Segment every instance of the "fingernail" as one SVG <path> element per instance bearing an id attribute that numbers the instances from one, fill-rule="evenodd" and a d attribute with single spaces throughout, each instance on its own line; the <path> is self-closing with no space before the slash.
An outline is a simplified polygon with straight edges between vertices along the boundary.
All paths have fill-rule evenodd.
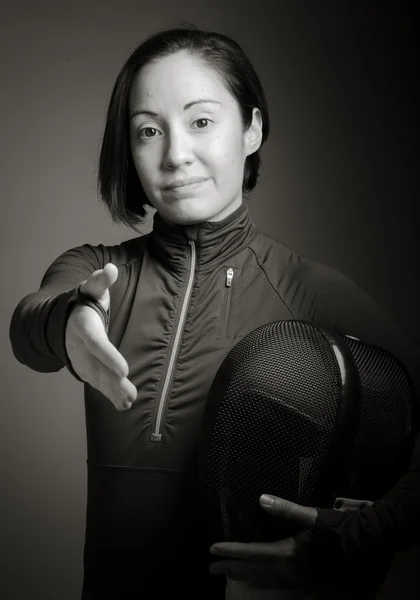
<path id="1" fill-rule="evenodd" d="M 264 506 L 269 506 L 273 505 L 274 501 L 274 496 L 266 494 L 262 494 L 264 495 L 261 495 L 260 500 L 261 504 L 266 505 Z"/>

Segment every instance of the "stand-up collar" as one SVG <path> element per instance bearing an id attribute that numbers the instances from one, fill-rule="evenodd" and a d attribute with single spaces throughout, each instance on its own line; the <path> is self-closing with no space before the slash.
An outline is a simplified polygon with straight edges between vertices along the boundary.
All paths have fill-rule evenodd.
<path id="1" fill-rule="evenodd" d="M 215 266 L 223 261 L 229 256 L 239 251 L 249 243 L 255 233 L 256 228 L 250 216 L 247 205 L 242 203 L 237 209 L 221 221 L 212 222 L 208 221 L 192 225 L 170 225 L 164 221 L 157 211 L 153 216 L 153 229 L 150 235 L 151 242 L 163 260 L 174 267 L 184 266 L 189 249 L 189 241 L 193 240 L 196 246 L 197 256 L 197 268 L 201 270 Z"/>

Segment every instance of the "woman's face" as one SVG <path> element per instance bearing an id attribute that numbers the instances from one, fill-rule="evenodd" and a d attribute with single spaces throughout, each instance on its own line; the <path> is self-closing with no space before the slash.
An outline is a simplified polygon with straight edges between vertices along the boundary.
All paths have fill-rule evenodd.
<path id="1" fill-rule="evenodd" d="M 242 186 L 245 158 L 257 150 L 261 143 L 261 115 L 259 109 L 254 109 L 253 122 L 247 132 L 243 131 L 240 110 L 236 101 L 221 81 L 216 72 L 197 58 L 184 52 L 179 52 L 150 63 L 141 69 L 132 85 L 129 102 L 130 118 L 130 144 L 135 167 L 144 190 L 151 204 L 168 223 L 189 224 L 223 219 L 242 203 Z M 166 189 L 173 184 L 179 184 L 191 178 L 199 178 L 203 181 Z"/>

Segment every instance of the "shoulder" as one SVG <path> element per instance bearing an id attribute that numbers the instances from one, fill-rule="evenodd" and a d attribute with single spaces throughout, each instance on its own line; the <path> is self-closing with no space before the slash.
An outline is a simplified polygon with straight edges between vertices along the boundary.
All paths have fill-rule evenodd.
<path id="1" fill-rule="evenodd" d="M 340 335 L 348 335 L 359 338 L 363 342 L 379 346 L 391 352 L 407 366 L 420 391 L 420 378 L 418 374 L 420 367 L 420 345 L 412 338 L 410 333 L 404 330 L 395 315 L 391 315 L 384 307 L 380 301 L 349 276 L 336 267 L 306 257 L 264 234 L 260 234 L 258 243 L 261 267 L 266 273 L 272 285 L 289 309 L 294 318 L 318 324 Z"/>
<path id="2" fill-rule="evenodd" d="M 140 259 L 143 255 L 143 249 L 148 235 L 146 234 L 123 241 L 120 244 L 108 245 L 102 243 L 96 244 L 87 243 L 67 249 L 55 259 L 54 263 L 74 265 L 78 263 L 85 263 L 95 269 L 102 269 L 107 263 L 111 262 L 117 266 L 123 266 Z"/>
<path id="3" fill-rule="evenodd" d="M 420 344 L 401 326 L 396 315 L 391 315 L 381 302 L 359 284 L 338 269 L 312 260 L 304 259 L 305 268 L 302 281 L 307 297 L 306 307 L 308 319 L 342 335 L 349 335 L 355 337 L 368 344 L 379 346 L 397 357 L 407 369 L 418 393 L 420 393 L 420 378 L 419 374 L 420 360 Z"/>
<path id="4" fill-rule="evenodd" d="M 39 285 L 43 288 L 60 289 L 65 285 L 69 288 L 88 277 L 95 271 L 103 268 L 107 264 L 111 262 L 120 268 L 141 260 L 147 235 L 143 235 L 124 241 L 119 244 L 111 245 L 87 243 L 69 248 L 56 257 L 46 270 Z"/>
<path id="5" fill-rule="evenodd" d="M 370 338 L 368 325 L 370 321 L 392 323 L 392 318 L 371 295 L 350 277 L 334 266 L 314 260 L 296 251 L 265 234 L 260 232 L 258 243 L 259 264 L 266 272 L 272 284 L 289 306 L 295 318 L 316 322 L 332 329 L 339 333 Z"/>
<path id="6" fill-rule="evenodd" d="M 347 297 L 349 293 L 357 294 L 363 292 L 353 281 L 334 267 L 312 260 L 295 250 L 263 232 L 259 231 L 252 246 L 259 266 L 266 274 L 270 282 L 282 298 L 290 306 L 292 314 L 297 318 L 309 318 L 311 309 L 317 308 L 318 314 L 322 307 L 331 304 L 335 306 L 334 298 L 343 296 Z"/>
<path id="7" fill-rule="evenodd" d="M 352 335 L 370 343 L 384 342 L 384 336 L 379 333 L 387 330 L 387 336 L 391 335 L 391 331 L 403 333 L 396 320 L 375 297 L 352 278 L 337 268 L 330 265 L 306 258 L 302 260 L 301 279 L 301 284 L 312 305 L 312 320 L 330 327 L 342 335 Z"/>

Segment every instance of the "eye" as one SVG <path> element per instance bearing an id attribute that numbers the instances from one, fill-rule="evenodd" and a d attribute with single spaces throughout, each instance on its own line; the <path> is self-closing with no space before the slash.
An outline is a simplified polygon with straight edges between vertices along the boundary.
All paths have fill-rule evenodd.
<path id="1" fill-rule="evenodd" d="M 210 120 L 206 118 L 200 118 L 195 121 L 195 123 L 209 122 Z M 200 126 L 199 129 L 201 129 L 205 128 L 205 126 L 203 127 Z"/>
<path id="2" fill-rule="evenodd" d="M 143 136 L 142 132 L 157 132 L 159 131 L 155 128 L 151 127 L 146 127 L 139 129 L 138 132 L 139 137 L 144 138 L 152 138 L 157 136 L 155 135 L 150 135 L 144 134 Z"/>

